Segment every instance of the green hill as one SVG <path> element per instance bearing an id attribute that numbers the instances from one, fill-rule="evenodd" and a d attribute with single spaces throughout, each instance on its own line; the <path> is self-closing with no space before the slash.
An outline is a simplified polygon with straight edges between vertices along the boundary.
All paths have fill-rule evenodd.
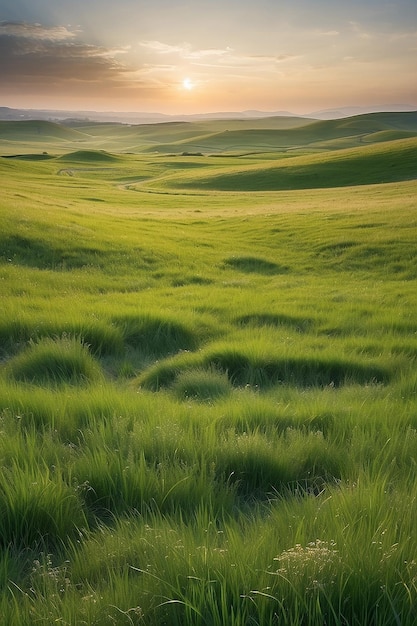
<path id="1" fill-rule="evenodd" d="M 0 121 L 0 140 L 7 139 L 5 140 L 18 142 L 37 141 L 44 142 L 45 140 L 74 141 L 78 141 L 81 139 L 86 139 L 86 135 L 77 130 L 72 129 L 60 124 L 46 121 L 28 121 Z"/>
<path id="2" fill-rule="evenodd" d="M 260 150 L 292 149 L 298 147 L 313 147 L 331 149 L 337 149 L 359 145 L 364 142 L 381 141 L 376 133 L 385 132 L 391 133 L 391 139 L 417 135 L 417 112 L 409 113 L 382 113 L 363 115 L 343 119 L 320 121 L 305 120 L 297 118 L 292 126 L 288 118 L 268 118 L 254 121 L 250 120 L 213 122 L 204 126 L 200 124 L 192 125 L 194 136 L 187 137 L 183 135 L 175 141 L 168 142 L 164 141 L 157 147 L 158 152 L 165 153 L 195 152 L 200 151 L 208 153 Z M 198 129 L 206 131 L 198 135 Z M 163 139 L 163 134 L 159 134 L 159 140 Z M 155 146 L 147 150 L 155 150 Z"/>
<path id="3" fill-rule="evenodd" d="M 399 139 L 405 139 L 410 138 L 416 136 L 415 132 L 407 130 L 381 130 L 368 135 L 364 138 L 364 142 L 374 143 L 379 142 L 391 141 Z"/>
<path id="4" fill-rule="evenodd" d="M 316 155 L 288 158 L 267 163 L 229 168 L 218 168 L 208 172 L 188 171 L 180 177 L 166 177 L 164 181 L 160 181 L 165 187 L 203 189 L 221 191 L 252 191 L 298 189 L 346 186 L 399 181 L 417 178 L 417 138 L 413 138 L 332 152 L 326 152 Z"/>
<path id="5" fill-rule="evenodd" d="M 86 149 L 95 151 L 173 154 L 191 153 L 220 154 L 266 153 L 291 151 L 295 149 L 305 151 L 337 150 L 371 143 L 417 136 L 417 112 L 400 113 L 376 113 L 334 120 L 314 120 L 306 118 L 278 116 L 258 119 L 234 119 L 187 121 L 134 125 L 114 123 L 74 122 L 69 125 L 45 121 L 0 121 L 0 145 L 5 152 L 19 151 L 18 145 L 22 143 L 21 152 L 35 152 L 40 143 L 46 149 L 56 149 L 57 144 L 64 146 L 66 150 L 72 151 L 82 142 Z"/>
<path id="6" fill-rule="evenodd" d="M 417 136 L 417 112 L 401 113 L 378 113 L 333 120 L 315 120 L 297 117 L 278 116 L 259 119 L 234 119 L 187 121 L 134 125 L 114 123 L 73 122 L 69 125 L 45 121 L 0 121 L 0 152 L 4 155 L 14 156 L 20 154 L 34 155 L 37 151 L 57 153 L 58 146 L 70 154 L 70 159 L 102 161 L 113 157 L 103 155 L 112 153 L 159 154 L 164 155 L 194 154 L 236 156 L 281 153 L 313 153 L 325 151 L 336 151 L 370 144 L 409 138 Z M 83 153 L 78 151 L 80 143 L 87 152 Z"/>
<path id="7" fill-rule="evenodd" d="M 110 163 L 117 162 L 120 158 L 105 151 L 95 150 L 78 150 L 60 157 L 60 160 L 67 162 L 96 163 Z"/>

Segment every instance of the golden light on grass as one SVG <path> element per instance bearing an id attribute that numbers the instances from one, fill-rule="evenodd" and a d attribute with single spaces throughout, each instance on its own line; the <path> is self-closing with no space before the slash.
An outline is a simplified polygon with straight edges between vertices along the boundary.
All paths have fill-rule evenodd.
<path id="1" fill-rule="evenodd" d="M 198 624 L 333 624 L 414 625 L 417 578 L 416 392 L 417 226 L 415 217 L 417 140 L 414 115 L 383 114 L 325 123 L 295 118 L 204 120 L 144 125 L 96 124 L 82 120 L 63 125 L 45 121 L 0 122 L 1 231 L 0 274 L 2 313 L 0 320 L 0 612 L 3 624 L 52 623 Z M 203 74 L 192 73 L 195 90 L 186 94 L 182 79 L 192 66 L 184 66 L 174 83 L 187 106 L 205 95 Z"/>

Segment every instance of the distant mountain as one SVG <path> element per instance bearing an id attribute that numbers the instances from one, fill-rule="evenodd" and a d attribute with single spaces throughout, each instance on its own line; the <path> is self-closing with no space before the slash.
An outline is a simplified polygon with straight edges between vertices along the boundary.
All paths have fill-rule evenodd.
<path id="1" fill-rule="evenodd" d="M 310 113 L 307 117 L 324 120 L 337 119 L 370 113 L 387 112 L 411 112 L 417 110 L 417 105 L 399 104 L 392 104 L 388 105 L 362 106 L 349 106 L 338 109 L 329 109 L 321 110 Z"/>
<path id="2" fill-rule="evenodd" d="M 25 120 L 42 120 L 56 122 L 71 122 L 75 121 L 98 122 L 108 122 L 126 124 L 151 124 L 165 122 L 182 122 L 203 120 L 252 119 L 258 119 L 272 117 L 302 117 L 323 120 L 336 119 L 374 112 L 404 112 L 417 110 L 417 106 L 402 104 L 392 105 L 358 106 L 343 107 L 339 109 L 329 109 L 317 111 L 304 115 L 295 114 L 287 111 L 269 111 L 249 110 L 234 112 L 216 112 L 197 114 L 169 115 L 156 112 L 109 112 L 54 110 L 20 109 L 5 107 L 0 107 L 0 120 L 10 120 L 14 121 Z"/>
<path id="3" fill-rule="evenodd" d="M 176 116 L 172 116 L 181 121 L 200 120 L 234 119 L 256 119 L 272 117 L 305 117 L 286 111 L 276 111 L 268 112 L 256 110 L 244 110 L 246 111 L 232 112 L 219 112 L 185 115 L 178 118 Z"/>
<path id="4" fill-rule="evenodd" d="M 56 122 L 77 121 L 83 121 L 106 122 L 130 124 L 140 124 L 177 121 L 197 121 L 201 120 L 242 119 L 263 118 L 279 116 L 292 117 L 296 115 L 287 111 L 279 111 L 269 112 L 253 110 L 230 112 L 219 112 L 196 114 L 187 114 L 171 115 L 154 112 L 108 112 L 86 111 L 46 110 L 24 109 L 16 109 L 5 107 L 0 107 L 0 120 L 10 120 L 14 121 L 23 120 L 43 120 Z"/>
<path id="5" fill-rule="evenodd" d="M 157 112 L 153 113 L 139 112 L 125 113 L 127 112 L 108 112 L 86 111 L 50 110 L 24 109 L 17 109 L 5 107 L 0 107 L 0 120 L 11 120 L 15 121 L 24 120 L 42 120 L 56 122 L 75 121 L 112 122 L 128 124 L 136 124 L 166 122 L 173 120 L 172 116 L 162 114 Z"/>

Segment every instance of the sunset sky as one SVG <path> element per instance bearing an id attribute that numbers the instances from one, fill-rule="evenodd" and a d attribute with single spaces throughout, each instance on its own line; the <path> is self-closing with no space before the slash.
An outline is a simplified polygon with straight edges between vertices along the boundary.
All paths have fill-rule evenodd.
<path id="1" fill-rule="evenodd" d="M 417 0 L 409 0 L 50 0 L 0 0 L 0 106 L 76 110 L 117 111 L 149 111 L 175 114 L 256 109 L 264 111 L 288 111 L 304 114 L 321 109 L 353 105 L 373 105 L 406 104 L 417 107 Z"/>

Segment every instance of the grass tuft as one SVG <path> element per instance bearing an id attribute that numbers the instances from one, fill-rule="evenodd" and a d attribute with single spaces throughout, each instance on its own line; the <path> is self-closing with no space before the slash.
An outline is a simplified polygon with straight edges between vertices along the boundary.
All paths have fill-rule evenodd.
<path id="1" fill-rule="evenodd" d="M 81 500 L 77 496 L 75 490 L 65 483 L 63 479 L 46 468 L 39 468 L 27 466 L 20 467 L 15 463 L 8 469 L 3 469 L 0 484 L 0 541 L 3 548 L 9 546 L 19 549 L 26 549 L 38 544 L 44 546 L 55 547 L 60 543 L 76 536 L 78 530 L 86 526 L 87 522 L 83 509 Z"/>
<path id="2" fill-rule="evenodd" d="M 313 358 L 303 357 L 297 358 L 285 357 L 281 358 L 272 356 L 265 358 L 254 357 L 234 349 L 225 349 L 220 352 L 209 353 L 205 358 L 205 363 L 227 373 L 232 385 L 265 388 L 279 384 L 286 384 L 304 387 L 320 387 L 333 386 L 338 387 L 347 383 L 355 383 L 364 384 L 385 382 L 389 380 L 390 374 L 388 370 L 376 364 L 369 365 L 354 361 L 344 361 L 337 358 L 321 357 Z"/>
<path id="3" fill-rule="evenodd" d="M 174 354 L 180 351 L 196 349 L 198 343 L 198 338 L 191 328 L 188 327 L 180 321 L 176 319 L 167 317 L 158 317 L 150 315 L 135 315 L 131 314 L 114 318 L 115 325 L 121 330 L 126 344 L 142 352 L 153 355 L 157 358 L 163 356 Z"/>
<path id="4" fill-rule="evenodd" d="M 288 267 L 280 265 L 276 263 L 262 258 L 248 256 L 246 257 L 232 257 L 225 260 L 223 264 L 227 267 L 230 267 L 238 271 L 245 273 L 252 273 L 264 275 L 276 275 L 288 273 Z"/>
<path id="5" fill-rule="evenodd" d="M 7 365 L 7 373 L 12 380 L 41 385 L 58 385 L 63 384 L 82 385 L 100 380 L 102 376 L 101 368 L 91 355 L 86 344 L 81 343 L 79 339 L 68 336 L 63 336 L 56 339 L 43 339 L 36 342 L 32 341 L 24 351 L 10 360 Z"/>
<path id="6" fill-rule="evenodd" d="M 175 396 L 182 400 L 189 399 L 204 402 L 210 402 L 229 395 L 232 390 L 227 374 L 215 371 L 215 370 L 197 369 L 193 370 L 181 372 L 177 377 L 171 388 Z"/>
<path id="7" fill-rule="evenodd" d="M 242 315 L 237 317 L 234 321 L 238 326 L 261 327 L 275 327 L 286 326 L 293 328 L 297 331 L 302 332 L 306 331 L 312 327 L 314 323 L 313 319 L 306 317 L 300 317 L 283 314 L 265 313 L 253 313 Z"/>

